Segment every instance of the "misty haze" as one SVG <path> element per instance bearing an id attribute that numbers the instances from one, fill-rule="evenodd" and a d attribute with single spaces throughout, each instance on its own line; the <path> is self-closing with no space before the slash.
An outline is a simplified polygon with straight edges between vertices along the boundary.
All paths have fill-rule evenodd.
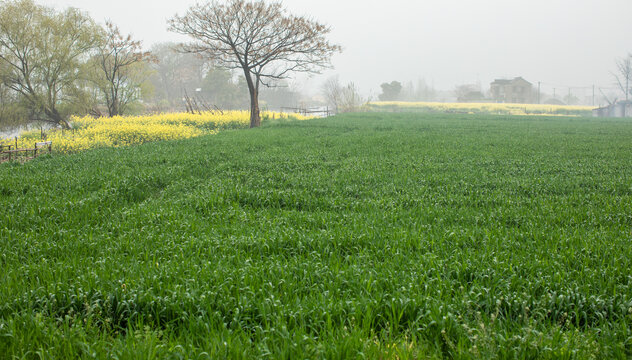
<path id="1" fill-rule="evenodd" d="M 454 0 L 428 1 L 188 0 L 182 1 L 0 0 L 0 274 L 0 358 L 238 359 L 632 359 L 632 98 L 631 2 L 627 0 Z"/>

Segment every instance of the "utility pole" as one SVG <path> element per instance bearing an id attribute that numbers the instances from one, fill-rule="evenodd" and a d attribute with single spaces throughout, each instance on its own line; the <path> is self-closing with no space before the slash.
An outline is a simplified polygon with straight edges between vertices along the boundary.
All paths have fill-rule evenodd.
<path id="1" fill-rule="evenodd" d="M 595 104 L 595 86 L 593 83 L 592 90 L 592 105 L 594 108 Z"/>
<path id="2" fill-rule="evenodd" d="M 541 83 L 539 80 L 538 85 L 538 104 L 541 104 Z"/>
<path id="3" fill-rule="evenodd" d="M 630 86 L 629 88 L 630 75 L 628 74 L 626 74 L 626 87 L 625 92 L 626 100 L 623 106 L 623 117 L 627 117 L 627 108 L 629 104 L 629 94 Z"/>

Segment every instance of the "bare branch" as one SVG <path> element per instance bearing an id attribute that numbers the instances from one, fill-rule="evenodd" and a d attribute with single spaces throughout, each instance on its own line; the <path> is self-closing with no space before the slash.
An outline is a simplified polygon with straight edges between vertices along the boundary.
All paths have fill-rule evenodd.
<path id="1" fill-rule="evenodd" d="M 142 68 L 143 64 L 156 61 L 155 57 L 149 52 L 143 52 L 141 42 L 133 40 L 131 35 L 123 36 L 118 27 L 110 21 L 106 21 L 106 25 L 104 39 L 100 46 L 96 59 L 101 76 L 101 80 L 96 83 L 105 99 L 109 115 L 114 116 L 123 113 L 128 104 L 138 98 L 138 89 L 147 76 Z"/>
<path id="2" fill-rule="evenodd" d="M 341 46 L 328 43 L 326 37 L 330 32 L 330 28 L 313 20 L 303 17 L 289 15 L 279 2 L 267 3 L 263 1 L 229 0 L 226 4 L 215 0 L 204 4 L 193 5 L 183 16 L 174 16 L 169 22 L 171 31 L 190 36 L 195 42 L 182 46 L 183 51 L 201 54 L 214 60 L 217 65 L 230 69 L 240 68 L 244 73 L 251 97 L 251 127 L 258 126 L 260 121 L 258 102 L 258 93 L 259 85 L 270 86 L 276 81 L 288 78 L 290 74 L 298 72 L 315 73 L 324 68 L 331 67 L 330 59 L 333 54 L 341 51 Z"/>
<path id="3" fill-rule="evenodd" d="M 626 101 L 629 101 L 629 96 L 632 91 L 631 87 L 632 85 L 632 53 L 625 58 L 621 59 L 616 62 L 617 68 L 617 73 L 612 73 L 620 89 L 624 95 Z"/>

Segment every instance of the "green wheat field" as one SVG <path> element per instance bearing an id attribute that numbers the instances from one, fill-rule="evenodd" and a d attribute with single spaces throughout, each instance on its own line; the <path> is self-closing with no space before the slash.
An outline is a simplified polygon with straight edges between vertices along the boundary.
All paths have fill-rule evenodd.
<path id="1" fill-rule="evenodd" d="M 352 359 L 624 359 L 632 356 L 632 121 L 620 119 L 439 114 L 364 113 L 315 120 L 276 122 L 255 130 L 232 130 L 188 140 L 151 143 L 136 147 L 100 149 L 67 156 L 47 155 L 30 162 L 0 164 L 0 359 L 146 359 L 157 358 L 188 359 Z"/>

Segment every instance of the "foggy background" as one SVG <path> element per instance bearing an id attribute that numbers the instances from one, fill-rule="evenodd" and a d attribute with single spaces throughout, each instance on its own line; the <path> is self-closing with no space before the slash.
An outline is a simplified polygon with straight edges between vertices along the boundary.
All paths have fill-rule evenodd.
<path id="1" fill-rule="evenodd" d="M 292 85 L 300 91 L 316 94 L 324 80 L 333 74 L 339 74 L 341 82 L 353 81 L 363 94 L 375 100 L 380 92 L 380 84 L 396 80 L 403 83 L 423 79 L 436 89 L 450 91 L 461 84 L 478 84 L 483 92 L 488 91 L 490 82 L 497 78 L 512 78 L 520 76 L 537 86 L 540 81 L 543 92 L 565 94 L 572 88 L 574 94 L 590 96 L 593 87 L 614 89 L 615 61 L 632 51 L 629 35 L 632 31 L 629 15 L 632 11 L 632 0 L 427 0 L 423 1 L 401 0 L 380 1 L 374 0 L 288 0 L 283 2 L 292 14 L 309 16 L 332 27 L 331 41 L 343 46 L 344 52 L 333 57 L 334 70 L 308 78 L 297 79 Z M 123 33 L 132 33 L 148 49 L 153 44 L 166 41 L 186 41 L 186 38 L 167 31 L 167 20 L 177 13 L 183 14 L 196 0 L 167 1 L 163 0 L 37 0 L 38 3 L 62 9 L 69 6 L 85 10 L 96 20 L 102 23 L 108 18 L 119 26 Z"/>

